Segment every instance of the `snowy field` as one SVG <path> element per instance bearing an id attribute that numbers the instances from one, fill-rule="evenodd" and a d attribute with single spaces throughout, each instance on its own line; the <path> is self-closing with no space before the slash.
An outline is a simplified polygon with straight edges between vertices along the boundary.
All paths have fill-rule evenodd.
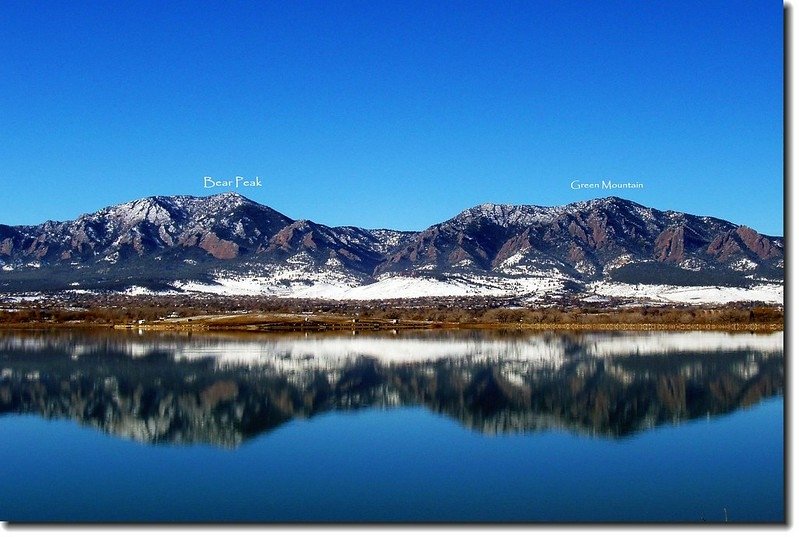
<path id="1" fill-rule="evenodd" d="M 735 302 L 761 301 L 772 304 L 783 304 L 784 286 L 781 284 L 766 284 L 756 285 L 750 288 L 714 286 L 683 286 L 630 284 L 611 282 L 598 282 L 588 286 L 589 296 L 588 300 L 600 301 L 611 297 L 635 299 L 639 303 L 656 305 L 661 304 L 723 304 Z"/>
<path id="2" fill-rule="evenodd" d="M 440 280 L 427 277 L 413 277 L 396 275 L 383 278 L 374 283 L 362 285 L 349 281 L 329 281 L 321 280 L 304 284 L 277 285 L 274 278 L 248 278 L 218 277 L 215 284 L 180 281 L 173 282 L 174 286 L 185 291 L 227 295 L 259 295 L 298 298 L 345 300 L 407 299 L 433 297 L 523 297 L 532 302 L 546 302 L 547 298 L 564 295 L 564 278 L 552 275 L 517 278 L 480 276 L 456 277 Z M 774 283 L 755 285 L 751 287 L 640 285 L 611 282 L 597 282 L 587 285 L 586 293 L 579 296 L 583 301 L 600 302 L 613 298 L 627 299 L 643 304 L 661 305 L 666 304 L 723 304 L 735 302 L 763 302 L 773 304 L 783 304 L 783 285 Z"/>
<path id="3" fill-rule="evenodd" d="M 268 276 L 239 276 L 219 274 L 210 282 L 179 280 L 171 282 L 174 290 L 154 291 L 142 286 L 130 286 L 123 293 L 129 296 L 170 295 L 185 293 L 199 293 L 223 296 L 269 296 L 273 297 L 336 300 L 381 300 L 447 297 L 475 297 L 520 298 L 530 304 L 547 305 L 572 294 L 576 300 L 600 304 L 614 298 L 643 305 L 687 304 L 692 305 L 720 305 L 738 302 L 761 302 L 771 304 L 784 304 L 784 286 L 780 283 L 762 283 L 746 287 L 650 285 L 601 281 L 587 284 L 583 293 L 566 289 L 569 279 L 553 271 L 524 277 L 450 274 L 441 279 L 421 276 L 387 275 L 373 283 L 363 284 L 343 274 L 319 273 L 305 273 L 301 275 L 287 272 Z M 0 296 L 0 305 L 4 302 L 8 305 L 44 299 L 49 296 L 44 293 L 17 293 Z M 104 292 L 73 288 L 67 294 L 102 294 Z"/>

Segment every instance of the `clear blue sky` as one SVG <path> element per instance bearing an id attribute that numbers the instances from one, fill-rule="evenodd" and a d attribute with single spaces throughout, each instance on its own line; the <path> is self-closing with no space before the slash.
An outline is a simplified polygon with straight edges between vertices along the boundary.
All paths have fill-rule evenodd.
<path id="1" fill-rule="evenodd" d="M 226 190 L 204 190 L 201 178 L 260 177 L 264 187 L 239 192 L 295 218 L 308 218 L 325 224 L 420 229 L 482 202 L 550 205 L 615 194 L 653 207 L 719 216 L 770 234 L 782 234 L 782 2 L 711 0 L 454 2 L 446 1 L 329 1 L 307 2 L 0 2 L 0 185 L 13 201 L 4 203 L 0 222 L 10 224 L 69 219 L 108 205 L 150 195 L 209 194 Z M 571 190 L 574 181 L 641 181 L 644 190 Z"/>

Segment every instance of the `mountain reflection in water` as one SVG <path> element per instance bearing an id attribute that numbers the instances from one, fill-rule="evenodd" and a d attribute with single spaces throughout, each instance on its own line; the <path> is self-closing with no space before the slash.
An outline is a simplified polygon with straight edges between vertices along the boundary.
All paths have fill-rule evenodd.
<path id="1" fill-rule="evenodd" d="M 69 418 L 115 435 L 153 443 L 206 443 L 232 447 L 291 420 L 334 410 L 420 405 L 458 420 L 465 426 L 486 434 L 566 429 L 585 434 L 620 437 L 662 424 L 728 413 L 784 391 L 783 334 L 715 333 L 615 333 L 435 332 L 374 335 L 226 336 L 70 331 L 30 332 L 0 331 L 0 414 L 36 414 L 49 418 Z"/>

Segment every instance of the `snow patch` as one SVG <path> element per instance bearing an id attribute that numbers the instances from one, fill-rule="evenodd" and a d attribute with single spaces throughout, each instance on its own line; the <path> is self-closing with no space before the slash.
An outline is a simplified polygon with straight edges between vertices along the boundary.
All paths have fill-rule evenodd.
<path id="1" fill-rule="evenodd" d="M 155 294 L 151 290 L 145 287 L 139 286 L 132 286 L 127 288 L 126 288 L 123 294 L 131 296 L 150 295 Z"/>
<path id="2" fill-rule="evenodd" d="M 750 271 L 756 269 L 758 266 L 758 264 L 746 258 L 743 258 L 730 265 L 733 270 L 744 272 L 745 271 Z"/>
<path id="3" fill-rule="evenodd" d="M 642 303 L 649 304 L 668 304 L 672 303 L 695 304 L 724 304 L 734 302 L 763 302 L 777 304 L 782 304 L 784 288 L 782 284 L 766 284 L 756 285 L 749 288 L 739 287 L 709 286 L 686 286 L 631 284 L 612 282 L 599 282 L 588 285 L 588 292 L 596 298 L 603 297 L 619 297 L 636 299 Z"/>
<path id="4" fill-rule="evenodd" d="M 687 259 L 678 264 L 680 267 L 686 270 L 695 271 L 700 271 L 705 265 L 704 263 L 698 260 L 694 259 Z"/>
<path id="5" fill-rule="evenodd" d="M 506 259 L 500 263 L 499 268 L 504 269 L 510 268 L 516 266 L 521 262 L 524 257 L 526 250 L 520 250 Z"/>
<path id="6" fill-rule="evenodd" d="M 606 272 L 626 265 L 632 261 L 632 256 L 629 254 L 624 254 L 608 262 L 605 268 Z"/>

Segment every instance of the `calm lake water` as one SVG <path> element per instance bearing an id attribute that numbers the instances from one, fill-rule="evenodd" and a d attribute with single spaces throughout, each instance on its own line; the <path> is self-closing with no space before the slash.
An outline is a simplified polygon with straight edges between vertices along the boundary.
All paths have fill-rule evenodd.
<path id="1" fill-rule="evenodd" d="M 666 522 L 783 522 L 784 518 L 783 414 L 784 368 L 782 334 L 441 332 L 361 335 L 223 336 L 70 331 L 36 332 L 0 332 L 0 519 L 14 521 L 380 521 Z"/>

